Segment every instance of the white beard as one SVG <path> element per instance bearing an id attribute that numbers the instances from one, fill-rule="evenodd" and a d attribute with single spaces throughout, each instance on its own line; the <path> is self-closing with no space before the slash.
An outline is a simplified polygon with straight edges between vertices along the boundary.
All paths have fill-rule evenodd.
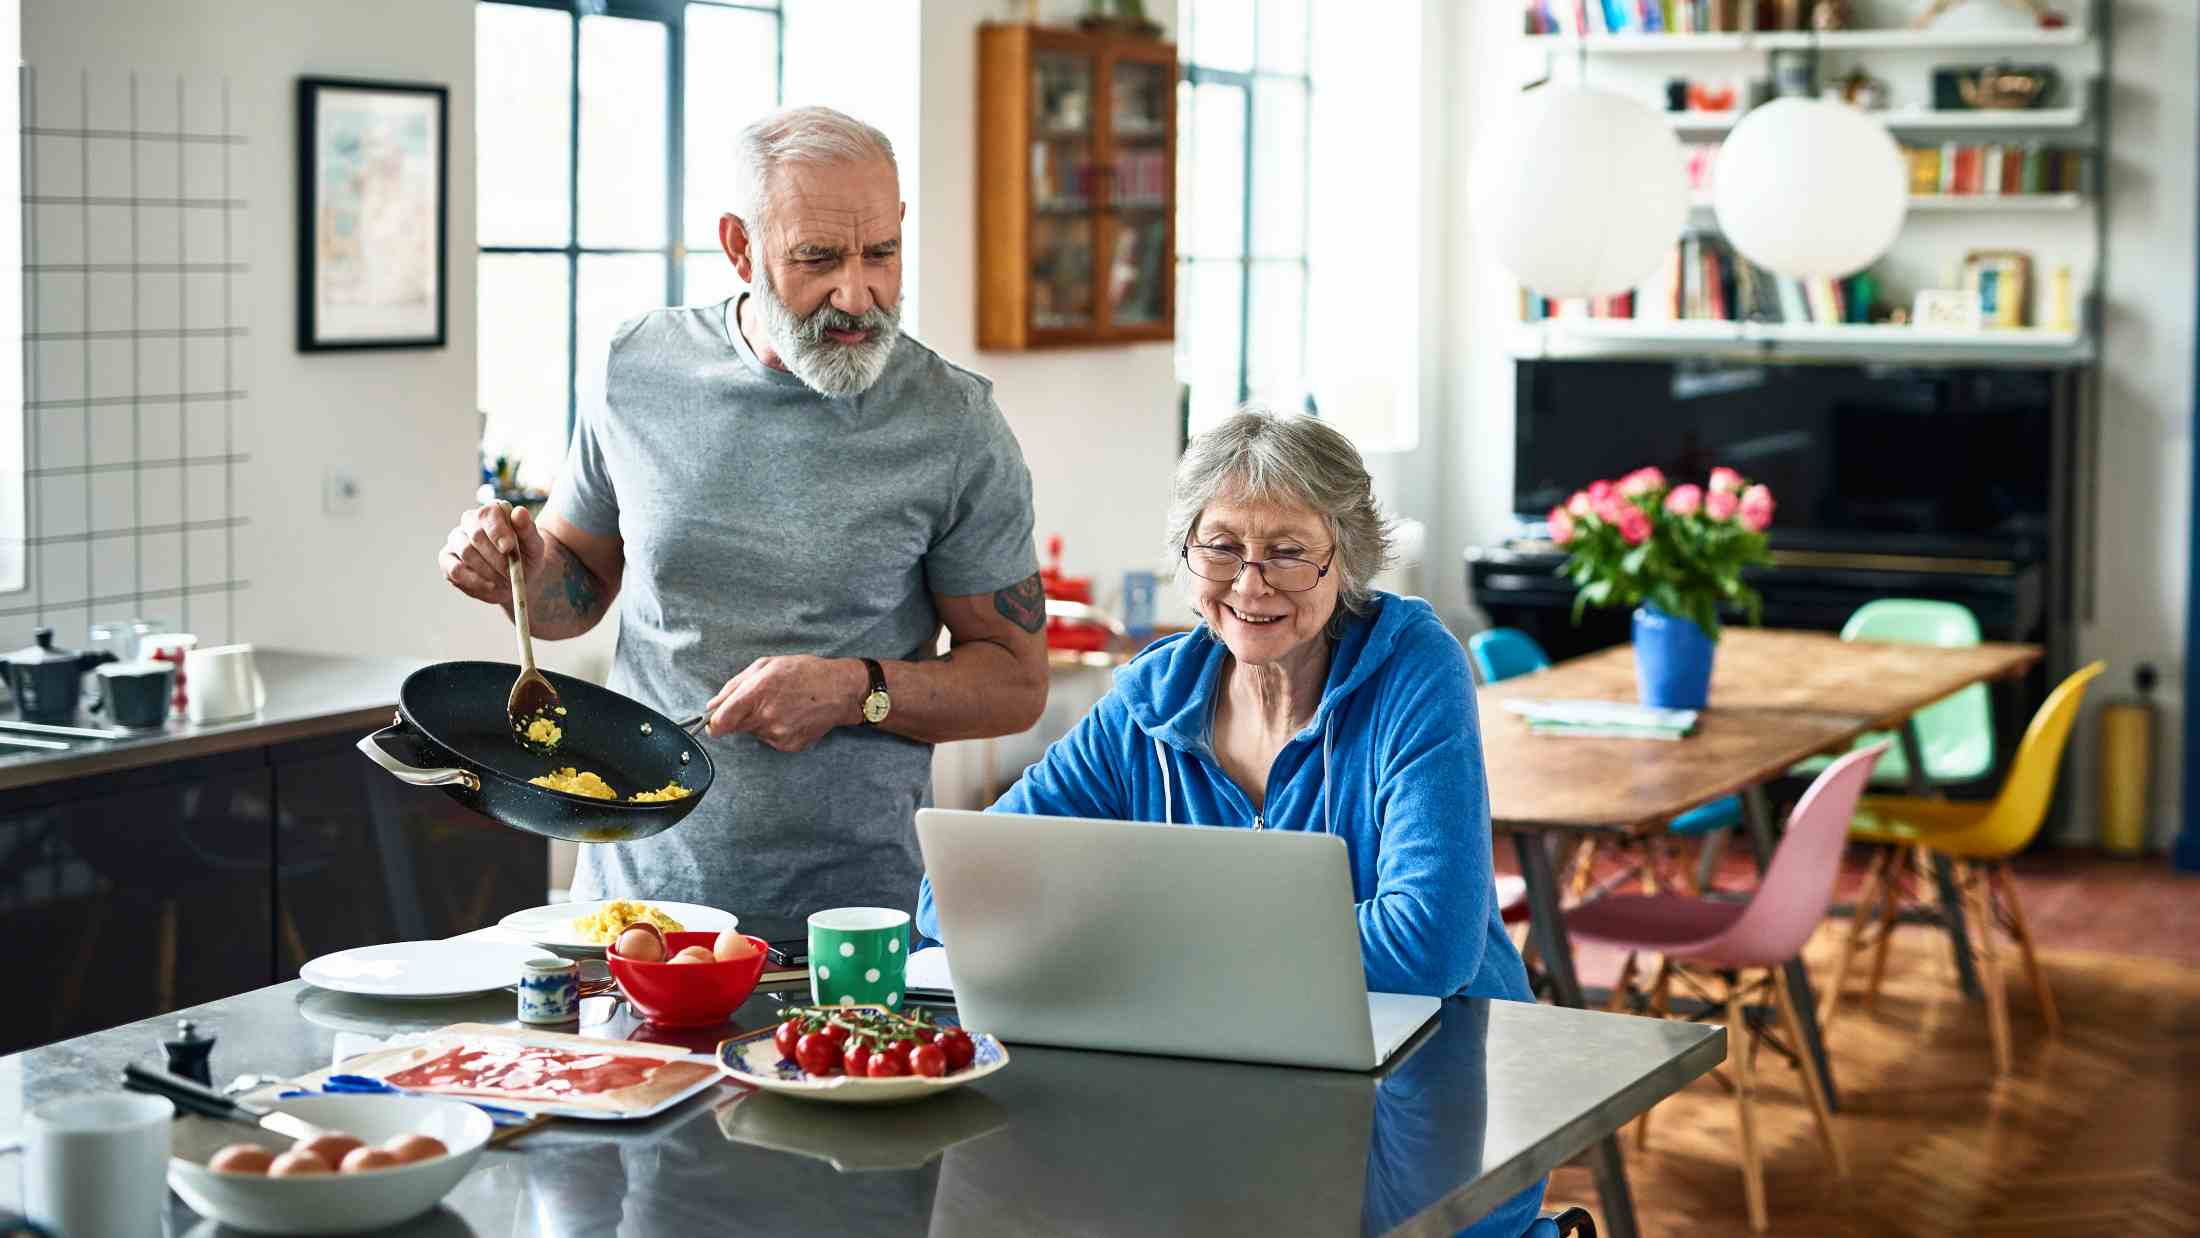
<path id="1" fill-rule="evenodd" d="M 803 383 L 826 397 L 846 398 L 861 394 L 878 380 L 899 338 L 899 307 L 879 305 L 862 315 L 851 315 L 833 308 L 828 299 L 806 318 L 796 315 L 777 295 L 767 271 L 754 288 L 766 337 L 787 367 Z M 866 331 L 869 335 L 861 344 L 842 344 L 825 333 L 829 329 Z"/>

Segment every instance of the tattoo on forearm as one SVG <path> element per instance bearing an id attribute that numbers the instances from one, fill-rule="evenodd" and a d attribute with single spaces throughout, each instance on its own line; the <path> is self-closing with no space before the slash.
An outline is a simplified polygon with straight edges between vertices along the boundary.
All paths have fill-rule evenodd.
<path id="1" fill-rule="evenodd" d="M 994 593 L 994 603 L 998 613 L 1028 633 L 1038 633 L 1045 625 L 1045 598 L 1040 576 L 1035 574 L 1022 582 Z"/>
<path id="2" fill-rule="evenodd" d="M 560 546 L 560 552 L 565 564 L 563 584 L 565 600 L 576 615 L 587 617 L 599 614 L 603 604 L 601 585 L 591 570 L 570 550 Z"/>

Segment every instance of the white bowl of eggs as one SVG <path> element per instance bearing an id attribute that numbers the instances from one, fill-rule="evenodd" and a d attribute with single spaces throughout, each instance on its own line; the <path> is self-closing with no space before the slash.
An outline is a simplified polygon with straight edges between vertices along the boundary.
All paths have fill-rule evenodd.
<path id="1" fill-rule="evenodd" d="M 326 1132 L 316 1139 L 284 1145 L 278 1136 L 257 1129 L 239 1139 L 242 1128 L 230 1123 L 178 1124 L 168 1175 L 169 1185 L 193 1210 L 228 1227 L 255 1233 L 307 1235 L 350 1233 L 393 1225 L 431 1209 L 462 1180 L 486 1145 L 494 1126 L 483 1111 L 459 1101 L 391 1095 L 316 1095 L 280 1100 L 269 1107 L 292 1115 Z"/>

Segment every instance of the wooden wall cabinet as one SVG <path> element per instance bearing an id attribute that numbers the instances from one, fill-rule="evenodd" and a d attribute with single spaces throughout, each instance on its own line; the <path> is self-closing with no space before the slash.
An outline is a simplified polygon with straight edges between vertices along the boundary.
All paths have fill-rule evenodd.
<path id="1" fill-rule="evenodd" d="M 1174 335 L 1176 90 L 1179 72 L 1175 46 L 1152 38 L 1021 25 L 987 24 L 979 31 L 978 342 L 981 349 L 998 350 L 1169 340 Z"/>

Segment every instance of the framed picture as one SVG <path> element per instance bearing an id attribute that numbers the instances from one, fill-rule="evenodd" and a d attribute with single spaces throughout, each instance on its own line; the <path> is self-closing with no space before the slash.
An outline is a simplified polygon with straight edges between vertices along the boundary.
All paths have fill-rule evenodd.
<path id="1" fill-rule="evenodd" d="M 448 157 L 448 92 L 445 86 L 332 78 L 301 78 L 298 83 L 300 176 L 298 348 L 303 351 L 379 348 L 442 347 L 446 342 Z"/>

